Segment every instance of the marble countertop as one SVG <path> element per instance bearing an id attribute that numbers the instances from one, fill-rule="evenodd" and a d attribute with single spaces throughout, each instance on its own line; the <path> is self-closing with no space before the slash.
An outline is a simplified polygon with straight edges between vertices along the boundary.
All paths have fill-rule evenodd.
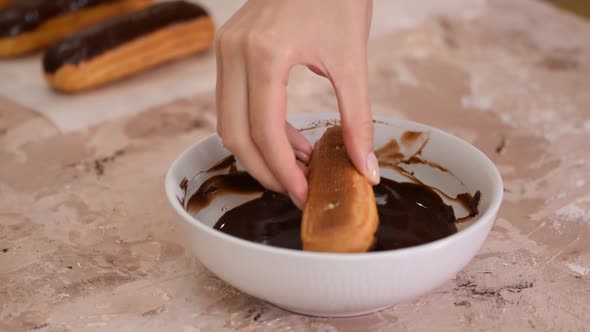
<path id="1" fill-rule="evenodd" d="M 534 331 L 580 331 L 590 329 L 590 44 L 590 23 L 535 0 L 479 1 L 479 15 L 438 15 L 373 38 L 370 51 L 370 82 L 374 113 L 415 120 L 446 130 L 474 144 L 493 160 L 505 180 L 505 199 L 493 230 L 475 259 L 453 279 L 428 295 L 372 315 L 342 319 L 311 318 L 287 312 L 235 290 L 209 272 L 183 248 L 175 223 L 176 217 L 166 200 L 163 188 L 163 175 L 176 156 L 191 144 L 215 130 L 214 91 L 208 92 L 72 133 L 62 134 L 46 118 L 7 99 L 0 99 L 0 331 L 257 331 L 421 331 L 495 330 Z M 296 69 L 289 87 L 289 111 L 336 111 L 336 102 L 327 82 Z"/>

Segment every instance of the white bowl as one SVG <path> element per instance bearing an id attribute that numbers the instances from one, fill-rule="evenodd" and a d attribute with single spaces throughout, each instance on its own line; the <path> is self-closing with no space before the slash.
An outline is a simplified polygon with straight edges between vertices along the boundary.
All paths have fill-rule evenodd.
<path id="1" fill-rule="evenodd" d="M 179 224 L 188 241 L 189 248 L 209 270 L 237 289 L 291 311 L 310 315 L 335 317 L 359 315 L 373 312 L 427 293 L 456 275 L 474 256 L 481 246 L 493 224 L 503 196 L 503 182 L 493 163 L 479 150 L 462 140 L 442 131 L 415 122 L 375 116 L 375 146 L 379 147 L 408 130 L 430 132 L 430 139 L 422 154 L 424 159 L 444 166 L 457 176 L 465 185 L 443 172 L 417 167 L 414 171 L 421 180 L 451 194 L 467 191 L 481 190 L 480 215 L 461 227 L 458 233 L 427 244 L 396 250 L 355 254 L 315 253 L 272 247 L 247 241 L 223 233 L 212 228 L 225 204 L 215 204 L 210 208 L 216 210 L 199 216 L 199 220 L 187 213 L 179 200 L 184 194 L 179 185 L 183 178 L 191 179 L 197 172 L 205 170 L 228 154 L 217 135 L 212 135 L 193 145 L 179 156 L 167 173 L 165 183 L 167 197 L 179 216 Z M 290 122 L 297 128 L 304 128 L 338 118 L 337 113 L 300 113 L 289 117 Z M 303 131 L 312 144 L 320 137 L 324 127 Z M 383 169 L 382 176 L 395 177 L 392 171 Z M 238 204 L 229 198 L 224 206 Z"/>

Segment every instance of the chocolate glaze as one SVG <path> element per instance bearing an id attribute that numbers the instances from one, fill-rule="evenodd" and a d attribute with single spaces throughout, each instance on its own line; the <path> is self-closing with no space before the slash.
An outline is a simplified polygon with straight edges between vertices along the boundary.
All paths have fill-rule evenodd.
<path id="1" fill-rule="evenodd" d="M 474 195 L 467 193 L 461 193 L 454 197 L 449 195 L 441 190 L 427 185 L 414 176 L 414 174 L 407 171 L 403 168 L 396 165 L 390 164 L 380 165 L 382 166 L 389 167 L 397 171 L 413 183 L 422 186 L 428 187 L 439 195 L 444 197 L 459 204 L 468 211 L 468 215 L 457 219 L 456 222 L 462 222 L 470 220 L 473 217 L 478 215 L 479 211 L 478 207 L 481 196 L 481 192 L 477 190 Z M 441 169 L 442 167 L 436 164 L 428 162 L 425 162 L 424 164 Z M 404 160 L 398 163 L 405 164 Z M 447 171 L 449 174 L 453 174 L 451 172 Z"/>
<path id="2" fill-rule="evenodd" d="M 379 225 L 376 235 L 376 242 L 373 251 L 388 250 L 409 247 L 434 241 L 440 239 L 457 232 L 455 215 L 452 207 L 445 204 L 441 197 L 428 186 L 412 183 L 401 183 L 389 179 L 381 178 L 380 184 L 374 187 L 379 217 Z"/>
<path id="3" fill-rule="evenodd" d="M 66 64 L 76 64 L 93 58 L 107 51 L 115 48 L 125 43 L 153 32 L 160 29 L 208 15 L 204 9 L 197 5 L 183 1 L 170 1 L 156 4 L 138 11 L 118 16 L 89 27 L 78 32 L 63 40 L 47 50 L 43 59 L 43 68 L 46 73 L 53 73 Z"/>
<path id="4" fill-rule="evenodd" d="M 12 37 L 30 31 L 34 30 L 46 21 L 61 14 L 70 12 L 106 3 L 116 1 L 114 0 L 17 0 L 7 7 L 0 11 L 0 37 Z"/>
<path id="5" fill-rule="evenodd" d="M 235 166 L 234 168 L 236 161 L 235 156 L 231 155 L 221 160 L 213 166 L 207 170 L 207 172 L 220 171 L 229 168 L 231 172 L 235 171 Z"/>
<path id="6" fill-rule="evenodd" d="M 410 145 L 415 143 L 424 134 L 423 132 L 415 131 L 407 131 L 402 134 L 400 140 L 403 145 Z"/>
<path id="7" fill-rule="evenodd" d="M 374 187 L 379 217 L 379 226 L 373 251 L 389 250 L 413 246 L 437 240 L 457 232 L 455 223 L 456 219 L 452 207 L 444 203 L 440 196 L 429 187 L 413 183 L 401 183 L 381 177 L 381 183 Z M 214 228 L 222 232 L 247 240 L 279 247 L 294 249 L 301 249 L 301 211 L 293 205 L 290 199 L 284 195 L 265 190 L 262 196 L 229 210 L 217 221 Z M 213 176 L 216 191 L 209 191 L 210 185 L 206 182 L 189 201 L 189 211 L 197 211 L 219 194 L 232 191 L 249 192 L 257 189 L 252 178 L 242 186 L 234 182 L 234 176 L 249 177 L 245 172 Z"/>
<path id="8" fill-rule="evenodd" d="M 300 235 L 301 229 L 301 211 L 293 205 L 288 197 L 265 189 L 246 172 L 234 172 L 219 174 L 207 179 L 190 198 L 187 207 L 188 212 L 195 213 L 205 207 L 219 195 L 230 193 L 252 193 L 261 192 L 263 196 L 247 202 L 226 212 L 216 223 L 214 228 L 220 231 L 246 240 L 278 247 L 300 250 L 302 248 Z M 397 182 L 382 177 L 380 184 L 374 187 L 379 217 L 379 225 L 373 251 L 382 251 L 409 247 L 437 240 L 457 232 L 456 221 L 466 220 L 478 214 L 479 192 L 472 196 L 468 193 L 460 194 L 456 200 L 469 207 L 469 214 L 465 217 L 457 219 L 451 206 L 447 205 L 434 189 L 420 183 Z M 232 163 L 226 159 L 212 167 L 220 171 L 222 163 L 226 169 L 233 169 Z"/>
<path id="9" fill-rule="evenodd" d="M 432 162 L 423 159 L 417 156 L 413 156 L 403 161 L 404 164 L 409 164 L 407 165 L 414 164 L 422 164 L 427 165 L 434 168 L 439 169 L 439 170 L 447 173 L 451 173 L 448 169 L 442 166 Z"/>
<path id="10" fill-rule="evenodd" d="M 197 191 L 189 200 L 187 204 L 187 211 L 197 211 L 209 205 L 213 199 L 219 195 L 226 193 L 254 193 L 263 191 L 265 188 L 246 172 L 232 172 L 227 174 L 222 174 L 213 176 L 208 179 L 199 187 Z"/>
<path id="11" fill-rule="evenodd" d="M 214 228 L 223 232 L 246 240 L 278 247 L 302 250 L 302 244 L 300 235 L 301 231 L 301 219 L 302 215 L 301 210 L 294 206 L 289 198 L 281 194 L 275 193 L 271 191 L 264 191 L 263 195 L 259 198 L 245 203 L 237 207 L 226 212 L 215 224 Z"/>
<path id="12" fill-rule="evenodd" d="M 379 223 L 372 251 L 383 251 L 409 247 L 435 241 L 457 232 L 457 223 L 466 221 L 479 214 L 478 208 L 481 195 L 478 190 L 474 195 L 464 193 L 451 197 L 440 190 L 427 185 L 398 165 L 403 164 L 424 164 L 452 174 L 448 169 L 418 157 L 426 144 L 422 145 L 414 155 L 407 157 L 400 153 L 400 144 L 394 139 L 376 151 L 381 166 L 392 167 L 412 182 L 399 182 L 382 177 L 379 185 L 373 187 L 379 216 Z M 236 171 L 234 156 L 229 156 L 214 165 L 207 172 L 228 170 L 228 174 L 217 174 L 206 180 L 188 200 L 187 210 L 194 214 L 209 204 L 216 196 L 226 193 L 252 193 L 261 192 L 262 196 L 227 211 L 215 224 L 214 228 L 220 231 L 246 240 L 278 247 L 301 250 L 301 212 L 286 196 L 267 190 L 247 173 Z M 455 216 L 453 208 L 445 203 L 441 196 L 461 204 L 469 213 L 460 219 Z M 414 144 L 421 132 L 408 132 L 402 135 L 402 144 Z"/>
<path id="13" fill-rule="evenodd" d="M 481 192 L 478 190 L 473 196 L 469 193 L 462 193 L 457 195 L 456 199 L 465 209 L 469 211 L 469 213 L 467 216 L 457 219 L 458 222 L 462 222 L 468 220 L 473 217 L 479 215 L 479 204 L 481 196 Z"/>

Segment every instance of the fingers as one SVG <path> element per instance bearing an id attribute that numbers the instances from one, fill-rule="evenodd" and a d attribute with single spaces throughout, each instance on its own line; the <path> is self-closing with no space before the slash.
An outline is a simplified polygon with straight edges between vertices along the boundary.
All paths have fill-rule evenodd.
<path id="1" fill-rule="evenodd" d="M 308 164 L 310 160 L 312 152 L 312 147 L 308 140 L 301 134 L 298 130 L 288 123 L 286 123 L 286 133 L 291 145 L 293 149 L 297 160 L 302 162 L 304 164 Z"/>
<path id="2" fill-rule="evenodd" d="M 317 75 L 324 77 L 328 76 L 322 71 L 322 70 L 315 66 L 311 65 L 307 65 L 308 69 Z"/>
<path id="3" fill-rule="evenodd" d="M 284 192 L 284 188 L 271 172 L 251 138 L 249 120 L 246 70 L 245 63 L 240 45 L 239 36 L 221 33 L 217 43 L 218 79 L 216 97 L 218 112 L 218 132 L 223 142 L 224 146 L 232 152 L 248 172 L 267 188 L 277 192 Z"/>
<path id="4" fill-rule="evenodd" d="M 249 45 L 256 49 L 249 49 L 249 53 L 257 56 L 248 56 L 248 94 L 250 113 L 250 128 L 252 137 L 257 147 L 261 153 L 268 167 L 275 177 L 284 187 L 295 204 L 301 208 L 307 197 L 307 183 L 304 171 L 298 166 L 292 144 L 303 154 L 311 152 L 311 147 L 306 145 L 303 137 L 288 125 L 285 118 L 286 108 L 286 89 L 285 84 L 289 70 L 287 59 L 279 55 L 270 53 L 264 44 Z"/>
<path id="5" fill-rule="evenodd" d="M 368 69 L 366 55 L 350 56 L 351 59 L 362 59 L 357 61 L 336 65 L 329 69 L 330 74 L 330 78 L 335 89 L 342 121 L 344 139 L 348 154 L 355 167 L 365 176 L 370 183 L 375 184 L 379 183 L 380 175 L 377 159 L 373 151 L 373 124 L 368 91 Z"/>
<path id="6" fill-rule="evenodd" d="M 307 178 L 308 174 L 309 169 L 306 164 L 298 160 L 296 162 L 298 166 Z"/>
<path id="7" fill-rule="evenodd" d="M 271 77 L 270 72 L 266 72 L 267 68 L 259 63 L 247 63 L 247 56 L 242 37 L 229 28 L 230 33 L 220 32 L 217 44 L 218 77 L 216 95 L 218 110 L 218 132 L 225 146 L 232 152 L 243 167 L 265 187 L 276 192 L 288 192 L 295 204 L 301 207 L 307 196 L 306 172 L 312 149 L 310 143 L 293 127 L 285 121 L 286 101 L 284 82 L 288 73 L 288 66 L 284 65 L 283 76 L 277 74 L 276 79 L 269 78 L 261 82 L 260 77 Z M 251 97 L 254 102 L 248 102 Z M 250 59 L 259 59 L 257 56 Z"/>
<path id="8" fill-rule="evenodd" d="M 371 9 L 370 1 L 346 1 L 336 0 L 316 2 L 312 0 L 290 1 L 252 0 L 246 3 L 222 30 L 218 35 L 218 79 L 216 96 L 218 103 L 218 131 L 226 147 L 233 152 L 242 165 L 267 188 L 277 191 L 286 191 L 300 208 L 307 198 L 306 163 L 311 159 L 312 147 L 302 135 L 286 122 L 286 83 L 291 65 L 305 64 L 313 71 L 330 79 L 336 91 L 341 112 L 347 151 L 354 165 L 373 183 L 379 182 L 379 171 L 373 150 L 373 128 L 368 98 L 366 49 Z M 339 7 L 339 12 L 332 11 L 335 5 Z"/>

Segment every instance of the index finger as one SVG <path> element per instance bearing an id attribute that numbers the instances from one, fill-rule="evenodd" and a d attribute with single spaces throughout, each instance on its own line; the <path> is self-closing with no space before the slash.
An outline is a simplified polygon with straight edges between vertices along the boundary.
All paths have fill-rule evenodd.
<path id="1" fill-rule="evenodd" d="M 296 205 L 302 207 L 307 197 L 307 180 L 301 168 L 297 165 L 294 151 L 287 135 L 286 120 L 286 90 L 285 83 L 288 78 L 289 65 L 270 62 L 262 63 L 256 59 L 248 58 L 248 85 L 250 128 L 252 137 L 268 167 L 274 175 L 287 191 Z"/>

